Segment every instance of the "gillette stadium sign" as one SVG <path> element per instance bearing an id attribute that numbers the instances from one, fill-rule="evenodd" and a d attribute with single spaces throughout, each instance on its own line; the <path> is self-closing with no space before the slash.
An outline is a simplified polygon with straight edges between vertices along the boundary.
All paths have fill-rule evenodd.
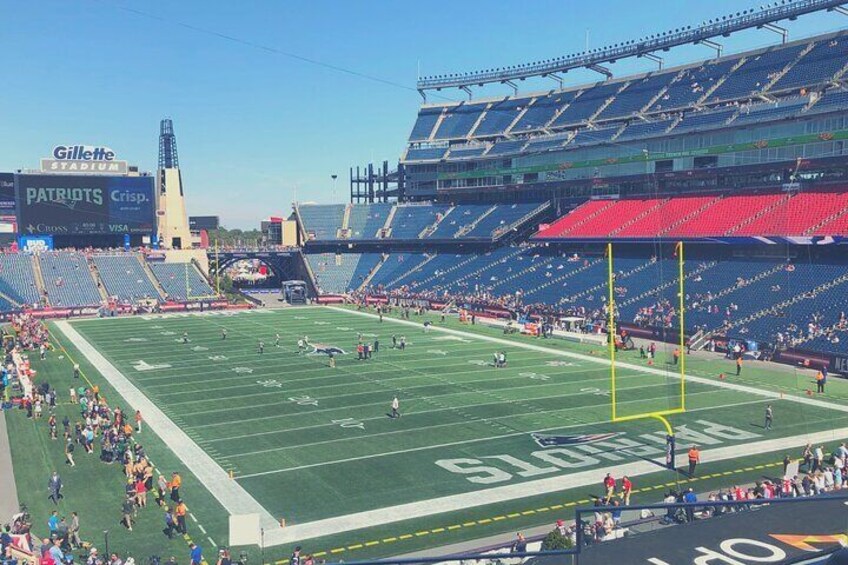
<path id="1" fill-rule="evenodd" d="M 41 171 L 49 173 L 78 173 L 127 174 L 128 168 L 127 161 L 116 160 L 116 153 L 111 148 L 104 146 L 76 145 L 57 145 L 53 149 L 51 158 L 41 158 Z"/>

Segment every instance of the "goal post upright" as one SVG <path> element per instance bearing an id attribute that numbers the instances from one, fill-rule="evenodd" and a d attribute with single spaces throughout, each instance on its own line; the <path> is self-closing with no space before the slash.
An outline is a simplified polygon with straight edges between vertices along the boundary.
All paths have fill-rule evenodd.
<path id="1" fill-rule="evenodd" d="M 616 334 L 615 315 L 614 278 L 613 245 L 608 241 L 606 250 L 608 273 L 608 329 L 607 334 L 610 359 L 611 391 L 612 415 L 612 422 L 617 421 L 617 401 L 616 378 L 616 347 L 615 342 Z"/>
<path id="2" fill-rule="evenodd" d="M 679 334 L 679 357 L 680 379 L 680 393 L 681 397 L 680 402 L 681 411 L 685 411 L 686 401 L 685 391 L 686 389 L 685 370 L 687 353 L 685 333 L 685 295 L 684 291 L 685 287 L 684 256 L 684 244 L 682 240 L 676 244 L 676 248 L 678 260 L 678 271 L 679 319 L 680 323 Z"/>

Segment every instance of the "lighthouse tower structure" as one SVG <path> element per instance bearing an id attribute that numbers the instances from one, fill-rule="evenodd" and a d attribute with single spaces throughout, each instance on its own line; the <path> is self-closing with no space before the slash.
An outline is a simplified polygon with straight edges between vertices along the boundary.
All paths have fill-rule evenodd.
<path id="1" fill-rule="evenodd" d="M 159 223 L 159 245 L 167 249 L 184 249 L 191 248 L 191 238 L 187 214 L 185 205 L 184 192 L 179 163 L 176 140 L 171 119 L 163 119 L 160 123 L 159 150 L 159 158 L 156 183 L 157 189 Z"/>

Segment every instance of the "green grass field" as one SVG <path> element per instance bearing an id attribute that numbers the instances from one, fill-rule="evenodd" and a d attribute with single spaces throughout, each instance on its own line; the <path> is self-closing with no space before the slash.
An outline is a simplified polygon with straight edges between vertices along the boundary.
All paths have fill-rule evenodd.
<path id="1" fill-rule="evenodd" d="M 648 461 L 664 455 L 663 425 L 653 419 L 610 424 L 609 370 L 605 351 L 593 346 L 501 334 L 498 330 L 425 316 L 407 324 L 388 317 L 383 321 L 348 310 L 312 307 L 272 311 L 75 321 L 71 325 L 178 426 L 275 518 L 284 518 L 293 537 L 268 553 L 281 558 L 297 540 L 321 556 L 350 559 L 390 555 L 550 522 L 599 493 L 604 472 L 633 472 L 639 495 L 689 479 Z M 713 357 L 690 356 L 686 373 L 698 377 L 687 384 L 687 413 L 670 417 L 678 436 L 678 465 L 682 468 L 689 443 L 701 444 L 705 457 L 698 479 L 704 488 L 761 477 L 806 435 L 827 432 L 828 443 L 848 436 L 847 386 L 834 378 L 823 405 L 802 404 L 811 375 L 803 372 L 746 366 L 742 376 L 718 380 L 719 372 L 732 371 L 733 363 Z M 641 413 L 675 407 L 679 401 L 679 380 L 663 354 L 650 368 L 633 352 L 621 353 L 618 375 L 619 413 Z M 205 530 L 189 532 L 197 539 L 226 544 L 226 512 L 169 449 L 169 441 L 147 431 L 144 440 L 158 468 L 184 470 L 190 508 Z M 163 542 L 156 512 L 140 534 L 112 530 L 127 549 L 163 545 L 162 553 L 180 551 L 186 541 Z M 51 326 L 57 340 L 107 394 L 118 395 L 56 325 Z M 298 355 L 296 341 L 307 334 L 310 342 L 344 348 L 333 370 L 324 355 Z M 69 360 L 52 355 L 42 366 L 57 379 L 70 380 Z M 379 338 L 380 350 L 370 361 L 357 361 L 355 351 L 359 332 L 367 343 Z M 95 481 L 104 474 L 120 493 L 120 476 L 94 461 L 84 462 Z M 767 403 L 774 405 L 775 430 L 765 432 L 761 420 Z M 491 364 L 493 351 L 506 351 L 508 367 L 495 369 Z M 608 433 L 616 436 L 585 444 L 575 443 L 578 436 Z M 390 400 L 398 396 L 403 417 L 389 419 Z M 391 349 L 391 335 L 406 335 L 406 351 Z M 95 498 L 113 501 L 117 521 L 118 494 L 101 493 Z M 550 446 L 532 433 L 558 437 L 559 444 Z M 33 434 L 28 422 L 16 426 L 21 434 Z M 425 334 L 421 322 L 431 318 L 435 327 Z M 47 478 L 38 477 L 26 485 L 36 489 Z M 351 515 L 363 529 L 344 524 Z M 265 342 L 264 355 L 256 351 L 259 338 Z M 37 441 L 50 447 L 38 428 Z M 190 344 L 182 344 L 183 331 L 189 334 Z"/>

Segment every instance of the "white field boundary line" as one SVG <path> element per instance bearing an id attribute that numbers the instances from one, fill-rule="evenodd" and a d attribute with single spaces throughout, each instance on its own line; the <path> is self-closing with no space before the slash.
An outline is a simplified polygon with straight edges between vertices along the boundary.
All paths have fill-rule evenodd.
<path id="1" fill-rule="evenodd" d="M 178 426 L 171 421 L 154 403 L 137 388 L 78 332 L 67 321 L 58 321 L 55 325 L 79 350 L 88 360 L 132 407 L 142 412 L 147 426 L 160 437 L 163 441 L 193 474 L 204 487 L 215 497 L 230 514 L 259 514 L 262 526 L 267 529 L 279 528 L 279 522 L 237 482 L 231 479 L 225 471 Z"/>
<path id="2" fill-rule="evenodd" d="M 596 484 L 600 469 L 594 469 L 589 471 L 508 485 L 313 521 L 284 528 L 267 527 L 265 537 L 265 546 L 275 546 L 337 533 L 357 530 L 422 517 Z M 144 404 L 149 405 L 148 413 L 161 415 L 161 422 L 169 424 L 185 439 L 178 445 L 169 445 L 230 513 L 245 513 L 242 503 L 247 502 L 260 506 L 245 490 L 239 489 L 244 495 L 233 502 L 235 510 L 221 500 L 222 494 L 219 489 L 230 489 L 233 483 L 222 469 L 190 439 L 66 322 L 57 322 L 57 327 L 70 338 L 77 336 L 75 342 L 80 350 L 104 375 L 115 386 L 110 377 L 123 381 Z M 811 443 L 824 443 L 848 436 L 848 428 L 826 432 L 754 442 L 704 451 L 703 459 L 712 462 L 786 449 Z M 604 362 L 584 355 L 443 328 L 434 327 L 434 330 L 465 337 L 475 337 L 489 342 L 515 346 L 560 356 L 588 360 L 598 363 Z M 659 462 L 639 461 L 633 463 L 615 466 L 615 472 L 634 477 L 657 472 Z M 208 467 L 224 477 L 222 483 L 217 476 L 211 484 L 202 478 L 210 471 L 195 471 L 199 459 L 192 460 L 184 448 L 199 452 L 203 460 L 211 462 Z M 723 388 L 779 399 L 781 394 L 722 382 Z M 848 407 L 807 399 L 788 396 L 798 402 L 848 412 Z M 327 307 L 340 312 L 377 318 L 375 315 L 332 307 Z M 666 376 L 666 372 L 630 365 L 635 370 Z M 397 324 L 417 326 L 415 322 L 383 318 Z M 707 379 L 692 377 L 693 382 L 720 385 Z M 162 433 L 150 422 L 153 430 L 163 438 Z M 271 516 L 260 505 L 261 514 Z"/>
<path id="3" fill-rule="evenodd" d="M 686 382 L 693 382 L 778 400 L 783 400 L 848 413 L 848 405 L 837 404 L 817 399 L 759 389 L 754 387 L 721 381 L 715 381 L 702 377 L 685 374 Z M 436 331 L 467 338 L 474 338 L 506 346 L 513 346 L 552 355 L 587 361 L 608 366 L 612 363 L 606 359 L 600 359 L 583 354 L 550 348 L 542 346 L 457 330 L 435 326 L 431 326 L 431 331 Z M 628 363 L 616 362 L 616 367 L 629 369 L 641 372 L 680 379 L 678 373 Z M 325 306 L 329 309 L 354 315 L 377 318 L 377 315 L 364 312 L 350 310 L 332 306 Z M 419 326 L 415 322 L 384 317 L 384 320 L 397 324 Z"/>

